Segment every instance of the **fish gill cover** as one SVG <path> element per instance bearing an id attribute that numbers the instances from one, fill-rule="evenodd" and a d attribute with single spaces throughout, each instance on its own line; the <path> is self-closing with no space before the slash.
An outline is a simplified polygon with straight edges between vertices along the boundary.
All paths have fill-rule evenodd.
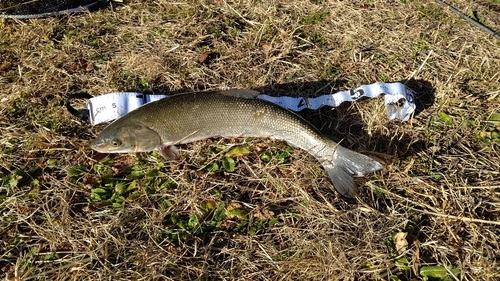
<path id="1" fill-rule="evenodd" d="M 104 0 L 0 0 L 0 17 L 9 17 L 14 16 L 20 18 L 30 18 L 54 15 L 70 10 L 70 12 L 74 12 L 79 8 L 85 7 L 87 8 L 94 5 L 94 4 L 108 2 Z"/>

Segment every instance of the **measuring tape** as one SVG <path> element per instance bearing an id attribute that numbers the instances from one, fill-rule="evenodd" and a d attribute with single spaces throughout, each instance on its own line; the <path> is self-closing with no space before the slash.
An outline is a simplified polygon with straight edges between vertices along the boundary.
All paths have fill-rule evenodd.
<path id="1" fill-rule="evenodd" d="M 306 109 L 316 110 L 324 106 L 336 107 L 345 102 L 354 102 L 361 98 L 375 98 L 380 95 L 384 95 L 384 99 L 387 110 L 387 115 L 388 119 L 399 119 L 407 122 L 415 109 L 415 105 L 413 100 L 414 94 L 407 86 L 399 82 L 393 83 L 376 83 L 368 85 L 363 85 L 353 90 L 341 91 L 334 94 L 327 94 L 312 98 L 281 96 L 277 97 L 264 94 L 260 94 L 256 98 L 271 102 L 288 109 L 297 112 Z M 168 95 L 152 94 L 147 94 L 135 92 L 113 92 L 101 96 L 93 97 L 85 93 L 78 93 L 73 95 L 68 98 L 67 107 L 70 112 L 81 119 L 88 119 L 92 125 L 95 125 L 112 121 L 123 116 L 146 103 L 169 97 Z M 87 110 L 76 110 L 70 105 L 69 100 L 75 98 L 84 98 L 89 99 L 87 102 Z"/>

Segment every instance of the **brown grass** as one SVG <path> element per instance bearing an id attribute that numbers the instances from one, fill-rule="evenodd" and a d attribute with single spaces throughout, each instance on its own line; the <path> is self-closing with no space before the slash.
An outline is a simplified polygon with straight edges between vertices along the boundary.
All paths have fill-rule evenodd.
<path id="1" fill-rule="evenodd" d="M 7 280 L 367 280 L 420 280 L 430 265 L 455 274 L 430 280 L 498 280 L 500 276 L 500 124 L 489 118 L 500 111 L 500 42 L 432 1 L 298 1 L 142 1 L 132 0 L 90 13 L 34 20 L 0 20 L 0 192 L 0 270 Z M 319 95 L 318 90 L 333 92 L 379 81 L 403 81 L 412 76 L 432 50 L 429 60 L 408 84 L 417 92 L 418 111 L 410 122 L 387 121 L 381 99 L 368 100 L 330 110 L 303 113 L 305 117 L 345 146 L 384 160 L 386 169 L 359 181 L 362 190 L 354 205 L 336 197 L 329 180 L 317 162 L 303 151 L 287 148 L 286 144 L 257 139 L 209 140 L 181 146 L 182 161 L 166 164 L 155 152 L 136 155 L 100 155 L 90 149 L 88 144 L 102 129 L 74 119 L 64 108 L 65 96 L 81 90 L 97 95 L 115 91 L 139 91 L 172 93 L 210 89 L 243 88 L 262 89 L 274 95 Z M 482 23 L 500 31 L 499 1 L 447 1 L 468 14 L 476 10 Z M 226 153 L 234 146 L 248 147 L 249 153 L 235 157 L 236 171 L 228 173 L 222 168 Z M 394 234 L 405 231 L 407 246 L 395 251 Z M 215 52 L 207 60 L 197 61 L 199 55 L 207 51 Z M 214 163 L 221 167 L 215 171 L 206 171 Z"/>

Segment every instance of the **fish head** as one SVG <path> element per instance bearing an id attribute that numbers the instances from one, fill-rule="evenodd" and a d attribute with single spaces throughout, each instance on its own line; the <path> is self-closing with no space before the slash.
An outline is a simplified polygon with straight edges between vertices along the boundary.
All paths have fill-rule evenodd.
<path id="1" fill-rule="evenodd" d="M 142 152 L 157 150 L 162 146 L 162 142 L 160 136 L 152 129 L 140 123 L 129 123 L 123 124 L 119 119 L 105 128 L 91 144 L 91 148 L 102 153 L 119 153 Z"/>

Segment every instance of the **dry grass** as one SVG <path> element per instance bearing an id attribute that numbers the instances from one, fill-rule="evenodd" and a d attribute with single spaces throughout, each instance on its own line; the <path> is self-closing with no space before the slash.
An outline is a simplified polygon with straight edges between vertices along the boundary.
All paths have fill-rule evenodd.
<path id="1" fill-rule="evenodd" d="M 432 1 L 298 1 L 202 1 L 132 0 L 90 13 L 35 20 L 0 20 L 0 187 L 0 269 L 7 280 L 342 280 L 424 280 L 430 269 L 459 273 L 429 280 L 498 280 L 500 276 L 500 124 L 488 119 L 500 110 L 500 43 Z M 209 140 L 181 146 L 182 162 L 166 164 L 156 153 L 135 155 L 100 155 L 89 149 L 89 143 L 103 127 L 94 128 L 73 118 L 64 108 L 65 96 L 81 90 L 97 95 L 113 91 L 179 92 L 208 89 L 243 88 L 263 89 L 270 94 L 315 95 L 320 88 L 332 92 L 378 81 L 400 81 L 409 78 L 432 50 L 428 63 L 408 82 L 417 93 L 418 113 L 407 123 L 386 120 L 381 100 L 368 100 L 336 109 L 303 113 L 306 117 L 349 148 L 382 158 L 387 168 L 360 181 L 363 189 L 355 205 L 337 198 L 321 166 L 304 152 L 287 148 L 286 144 L 260 140 Z M 499 1 L 449 0 L 468 15 L 475 10 L 484 24 L 500 31 Z M 224 171 L 225 155 L 235 144 L 250 150 L 235 158 L 235 172 Z M 395 250 L 401 241 L 392 237 L 399 232 L 405 232 L 408 246 Z M 208 61 L 197 63 L 197 57 L 205 51 L 215 52 Z"/>

